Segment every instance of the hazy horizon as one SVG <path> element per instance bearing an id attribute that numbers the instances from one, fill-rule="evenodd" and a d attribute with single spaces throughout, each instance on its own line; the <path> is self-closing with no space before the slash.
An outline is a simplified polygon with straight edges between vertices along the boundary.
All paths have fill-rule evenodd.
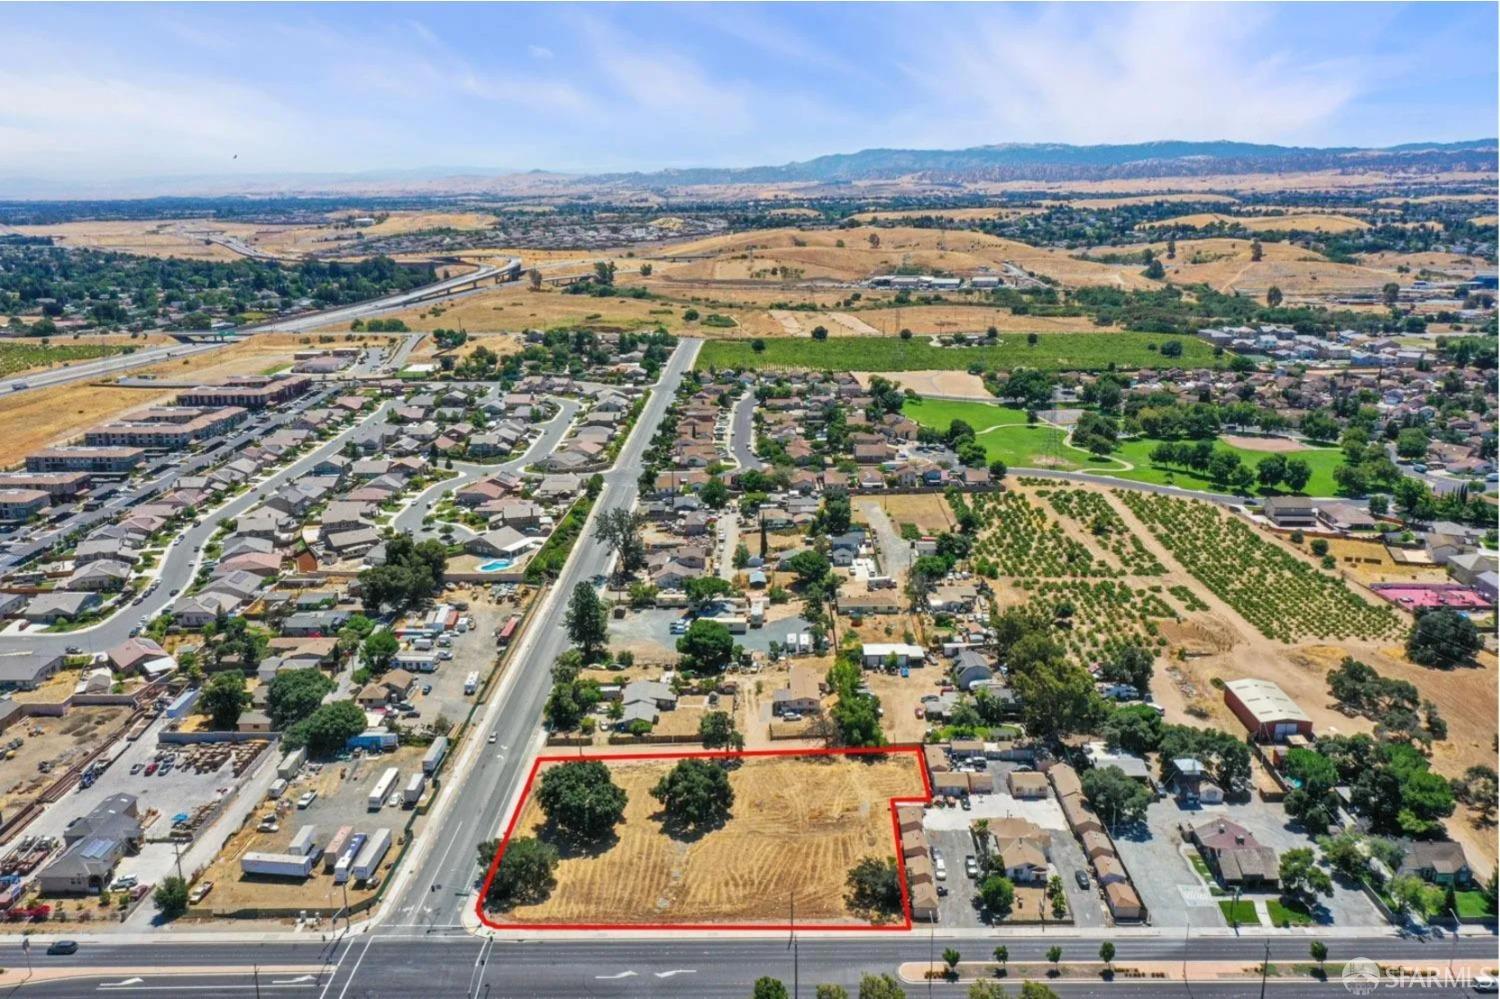
<path id="1" fill-rule="evenodd" d="M 0 81 L 10 99 L 0 118 L 0 177 L 85 189 L 157 178 L 261 178 L 447 171 L 592 173 L 777 164 L 870 148 L 952 149 L 1015 142 L 1091 144 L 1224 140 L 1325 147 L 1456 141 L 1492 133 L 1497 118 L 1494 4 L 1210 5 L 638 5 L 350 5 L 11 6 L 0 9 L 0 27 L 12 41 Z"/>

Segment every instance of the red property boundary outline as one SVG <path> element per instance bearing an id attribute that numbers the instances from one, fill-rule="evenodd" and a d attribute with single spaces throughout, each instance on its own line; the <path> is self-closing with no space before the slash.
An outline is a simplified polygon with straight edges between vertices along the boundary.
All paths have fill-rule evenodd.
<path id="1" fill-rule="evenodd" d="M 789 931 L 799 928 L 787 923 L 533 923 L 494 921 L 485 912 L 485 899 L 541 768 L 546 764 L 585 761 L 625 761 L 703 759 L 744 759 L 777 757 L 858 756 L 911 756 L 921 779 L 924 794 L 919 797 L 904 796 L 888 798 L 894 849 L 902 900 L 902 922 L 886 924 L 803 924 L 800 928 L 806 931 L 873 932 L 910 931 L 913 925 L 910 894 L 905 865 L 902 861 L 898 806 L 931 804 L 932 787 L 921 745 L 904 745 L 880 747 L 781 749 L 550 755 L 538 756 L 532 763 L 520 798 L 485 877 L 474 907 L 481 924 L 495 930 L 579 931 L 615 930 L 656 931 L 704 930 Z"/>

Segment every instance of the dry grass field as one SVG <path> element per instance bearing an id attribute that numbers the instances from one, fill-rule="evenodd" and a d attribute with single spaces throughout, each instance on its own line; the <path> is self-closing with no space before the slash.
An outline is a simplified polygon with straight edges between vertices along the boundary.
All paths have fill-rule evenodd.
<path id="1" fill-rule="evenodd" d="M 855 281 L 902 267 L 917 267 L 963 275 L 996 270 L 1007 261 L 1070 286 L 1101 285 L 1129 288 L 1157 287 L 1157 283 L 1140 276 L 1139 269 L 1079 260 L 1064 252 L 1042 249 L 980 233 L 922 229 L 862 227 L 848 230 L 805 232 L 788 228 L 712 237 L 674 246 L 673 257 L 697 256 L 705 258 L 661 265 L 661 274 L 680 280 L 755 281 L 780 282 L 788 272 L 799 278 Z M 879 246 L 870 245 L 871 235 L 879 239 Z"/>
<path id="2" fill-rule="evenodd" d="M 565 324 L 582 324 L 631 328 L 649 327 L 660 321 L 673 322 L 682 309 L 665 303 L 646 300 L 569 295 L 550 288 L 533 293 L 520 284 L 512 283 L 453 300 L 432 303 L 383 314 L 382 318 L 401 319 L 410 329 L 428 331 L 439 328 L 463 328 L 471 333 L 494 332 L 516 332 Z M 328 332 L 347 331 L 346 326 L 329 328 Z M 669 311 L 653 314 L 652 309 Z"/>
<path id="3" fill-rule="evenodd" d="M 1182 227 L 1201 228 L 1221 223 L 1226 225 L 1239 226 L 1256 231 L 1310 231 L 1335 233 L 1370 228 L 1369 223 L 1343 215 L 1297 212 L 1282 216 L 1234 216 L 1217 213 L 1201 213 L 1182 216 L 1142 225 L 1141 228 L 1167 227 Z"/>
<path id="4" fill-rule="evenodd" d="M 13 231 L 24 235 L 50 237 L 59 245 L 72 248 L 84 248 L 122 252 L 146 256 L 226 261 L 241 259 L 240 255 L 227 248 L 190 235 L 184 223 L 173 221 L 144 220 L 140 221 L 84 221 L 47 225 L 26 225 L 10 227 L 0 227 L 0 231 Z"/>
<path id="5" fill-rule="evenodd" d="M 1149 248 L 1162 260 L 1168 282 L 1176 284 L 1204 283 L 1223 292 L 1240 291 L 1259 296 L 1274 284 L 1288 296 L 1315 297 L 1356 290 L 1373 291 L 1390 281 L 1409 283 L 1417 278 L 1415 273 L 1399 274 L 1393 261 L 1389 268 L 1335 263 L 1313 251 L 1292 244 L 1275 242 L 1262 244 L 1262 260 L 1252 261 L 1252 241 L 1244 239 L 1210 238 L 1177 241 L 1175 259 L 1166 259 L 1165 241 L 1096 249 L 1089 252 L 1094 255 L 1134 253 Z"/>
<path id="6" fill-rule="evenodd" d="M 613 844 L 595 854 L 563 853 L 554 890 L 545 902 L 516 908 L 497 917 L 505 923 L 606 923 L 643 924 L 779 923 L 786 921 L 788 900 L 795 896 L 798 922 L 837 924 L 861 923 L 844 905 L 845 879 L 849 868 L 864 857 L 894 857 L 890 798 L 923 796 L 924 788 L 911 753 L 881 758 L 835 757 L 758 757 L 744 759 L 729 775 L 736 796 L 732 816 L 724 826 L 694 839 L 675 839 L 662 832 L 659 805 L 649 791 L 673 765 L 671 760 L 610 762 L 614 778 L 630 798 Z M 527 798 L 515 835 L 546 835 L 544 817 L 534 799 Z"/>
<path id="7" fill-rule="evenodd" d="M 466 357 L 482 345 L 498 356 L 504 356 L 521 351 L 525 347 L 522 338 L 515 333 L 470 333 L 468 340 L 454 351 L 441 351 L 432 337 L 424 337 L 409 357 L 409 362 L 419 363 L 432 361 L 441 354 L 449 354 L 460 359 Z"/>
<path id="8" fill-rule="evenodd" d="M 69 385 L 29 390 L 0 398 L 0 424 L 7 429 L 0 441 L 0 468 L 18 464 L 28 453 L 77 435 L 89 426 L 128 411 L 170 398 L 177 390 L 165 389 L 160 391 L 120 388 L 102 384 L 74 383 Z"/>

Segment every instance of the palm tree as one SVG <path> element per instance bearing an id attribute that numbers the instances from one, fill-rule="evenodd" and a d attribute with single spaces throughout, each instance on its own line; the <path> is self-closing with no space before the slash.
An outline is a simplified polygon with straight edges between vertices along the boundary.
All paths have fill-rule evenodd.
<path id="1" fill-rule="evenodd" d="M 947 967 L 945 975 L 950 978 L 957 978 L 957 966 L 961 959 L 960 953 L 956 949 L 949 947 L 943 953 L 943 959 Z"/>

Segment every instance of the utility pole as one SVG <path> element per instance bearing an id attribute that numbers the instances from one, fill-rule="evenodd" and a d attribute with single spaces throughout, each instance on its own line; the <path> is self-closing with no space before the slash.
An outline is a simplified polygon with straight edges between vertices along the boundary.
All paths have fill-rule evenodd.
<path id="1" fill-rule="evenodd" d="M 1268 974 L 1269 960 L 1269 940 L 1266 940 L 1264 946 L 1264 959 L 1262 965 L 1262 969 L 1260 993 L 1260 999 L 1264 999 Z"/>
<path id="2" fill-rule="evenodd" d="M 260 990 L 258 978 L 258 964 L 253 966 L 253 977 L 256 999 L 260 999 Z"/>
<path id="3" fill-rule="evenodd" d="M 183 875 L 180 852 L 180 843 L 174 836 L 173 843 L 177 874 L 180 880 L 186 881 Z"/>
<path id="4" fill-rule="evenodd" d="M 795 897 L 794 892 L 789 892 L 789 903 L 790 917 L 789 921 L 790 931 L 790 945 L 793 951 L 794 961 L 794 980 L 793 999 L 798 999 L 800 980 L 799 948 L 795 932 Z"/>
<path id="5" fill-rule="evenodd" d="M 929 999 L 932 995 L 933 979 L 932 973 L 935 960 L 935 922 L 930 925 L 929 936 L 929 964 L 926 977 L 927 978 L 928 992 Z"/>
<path id="6" fill-rule="evenodd" d="M 1453 947 L 1450 953 L 1449 971 L 1451 980 L 1454 973 L 1454 966 L 1457 948 L 1459 941 L 1459 932 L 1460 926 L 1459 917 L 1455 909 L 1450 908 L 1449 912 L 1454 917 Z"/>

